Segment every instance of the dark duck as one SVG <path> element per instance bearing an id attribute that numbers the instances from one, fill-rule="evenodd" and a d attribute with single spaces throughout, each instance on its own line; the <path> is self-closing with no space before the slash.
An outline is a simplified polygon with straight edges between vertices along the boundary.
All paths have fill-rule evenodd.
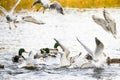
<path id="1" fill-rule="evenodd" d="M 24 48 L 20 48 L 18 52 L 18 55 L 14 55 L 16 56 L 12 57 L 12 61 L 15 62 L 19 62 L 25 60 L 25 57 L 21 54 L 25 52 L 26 53 L 25 49 Z"/>

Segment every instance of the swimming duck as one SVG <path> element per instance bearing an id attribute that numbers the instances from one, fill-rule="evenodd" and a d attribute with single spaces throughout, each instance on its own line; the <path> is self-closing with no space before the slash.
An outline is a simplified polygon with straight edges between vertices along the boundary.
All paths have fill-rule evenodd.
<path id="1" fill-rule="evenodd" d="M 53 49 L 51 48 L 41 48 L 40 51 L 40 55 L 41 53 L 43 57 L 49 57 L 47 56 L 56 57 L 57 53 L 58 53 L 58 49 L 56 49 L 60 46 L 59 45 L 57 42 L 54 44 L 54 48 Z"/>
<path id="2" fill-rule="evenodd" d="M 17 17 L 13 14 L 15 9 L 20 2 L 22 0 L 18 0 L 17 2 L 12 8 L 9 12 L 4 8 L 1 6 L 0 5 L 0 9 L 4 14 L 8 23 L 9 23 L 9 29 L 11 29 L 10 23 L 11 25 L 11 23 L 14 24 L 15 27 L 17 27 L 15 24 Z"/>
<path id="3" fill-rule="evenodd" d="M 117 31 L 116 30 L 116 22 L 112 19 L 111 19 L 109 14 L 104 8 L 103 13 L 104 19 L 96 17 L 95 15 L 92 15 L 92 20 L 93 18 L 94 22 L 101 26 L 105 31 L 112 33 L 113 37 L 116 38 Z"/>
<path id="4" fill-rule="evenodd" d="M 81 54 L 81 53 L 75 56 L 71 57 L 69 57 L 70 51 L 64 46 L 56 39 L 54 39 L 59 45 L 63 51 L 64 52 L 59 53 L 61 54 L 60 63 L 61 61 L 60 66 L 63 67 L 69 67 L 73 62 L 74 64 L 75 59 L 77 59 Z"/>
<path id="5" fill-rule="evenodd" d="M 88 53 L 91 58 L 90 57 L 91 62 L 90 60 L 89 66 L 91 66 L 91 65 L 95 67 L 99 67 L 98 68 L 103 66 L 106 62 L 107 58 L 106 54 L 103 52 L 104 48 L 104 44 L 99 40 L 95 37 L 96 47 L 95 51 L 93 52 L 86 46 L 77 38 L 78 41 L 84 48 Z M 86 59 L 87 59 L 87 58 L 86 57 Z"/>
<path id="6" fill-rule="evenodd" d="M 17 55 L 13 57 L 12 56 L 12 61 L 15 62 L 17 62 L 25 60 L 25 57 L 21 54 L 25 52 L 26 53 L 25 49 L 24 48 L 20 48 L 18 52 L 18 55 Z"/>
<path id="7" fill-rule="evenodd" d="M 56 1 L 50 3 L 50 1 L 48 0 L 46 2 L 43 0 L 37 0 L 33 3 L 32 7 L 36 5 L 37 4 L 41 4 L 44 9 L 43 12 L 44 14 L 45 9 L 53 9 L 57 10 L 57 12 L 63 15 L 64 15 L 63 10 L 63 9 L 60 3 Z"/>

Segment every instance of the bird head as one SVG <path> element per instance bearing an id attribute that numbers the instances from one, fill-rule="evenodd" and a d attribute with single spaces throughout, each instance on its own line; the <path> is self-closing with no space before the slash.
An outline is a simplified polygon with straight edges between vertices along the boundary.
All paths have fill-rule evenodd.
<path id="1" fill-rule="evenodd" d="M 27 53 L 24 48 L 20 48 L 18 52 L 18 55 L 21 56 L 22 56 L 23 51 L 24 52 Z"/>

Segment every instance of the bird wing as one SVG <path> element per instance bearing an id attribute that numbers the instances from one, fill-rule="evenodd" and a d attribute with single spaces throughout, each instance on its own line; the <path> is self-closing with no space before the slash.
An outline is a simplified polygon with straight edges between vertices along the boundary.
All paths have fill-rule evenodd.
<path id="1" fill-rule="evenodd" d="M 94 15 L 93 14 L 92 18 L 94 21 L 96 23 L 102 27 L 105 31 L 109 31 L 109 28 L 107 27 L 108 25 L 107 21 L 103 19 L 99 18 Z"/>
<path id="2" fill-rule="evenodd" d="M 13 14 L 16 7 L 17 7 L 21 0 L 18 0 L 17 2 L 12 8 L 10 12 L 12 14 Z"/>
<path id="3" fill-rule="evenodd" d="M 7 14 L 8 13 L 6 9 L 1 6 L 0 5 L 0 9 L 6 16 Z"/>
<path id="4" fill-rule="evenodd" d="M 57 5 L 58 6 L 60 5 L 56 2 L 52 2 L 50 5 L 51 10 L 52 9 L 56 9 Z"/>
<path id="5" fill-rule="evenodd" d="M 31 22 L 37 24 L 45 24 L 41 21 L 39 21 L 35 19 L 31 16 L 26 16 L 22 18 L 23 20 L 27 22 Z"/>
<path id="6" fill-rule="evenodd" d="M 64 15 L 63 10 L 63 9 L 60 3 L 56 1 L 52 2 L 50 5 L 50 9 L 56 9 L 57 11 L 58 12 Z"/>
<path id="7" fill-rule="evenodd" d="M 110 32 L 114 35 L 118 34 L 117 33 L 116 27 L 116 23 L 112 21 L 113 22 L 108 23 L 108 25 L 110 28 Z"/>
<path id="8" fill-rule="evenodd" d="M 85 45 L 76 37 L 77 41 L 81 44 L 88 53 L 90 55 L 93 57 L 93 52 Z"/>
<path id="9" fill-rule="evenodd" d="M 105 19 L 108 23 L 109 30 L 112 34 L 116 35 L 117 34 L 116 27 L 116 22 L 110 18 L 110 16 L 108 12 L 104 9 L 103 11 L 103 15 Z"/>
<path id="10" fill-rule="evenodd" d="M 39 0 L 35 1 L 32 5 L 32 7 L 36 5 L 37 4 L 42 4 L 41 0 Z"/>
<path id="11" fill-rule="evenodd" d="M 110 18 L 110 14 L 104 9 L 103 11 L 103 15 L 105 19 L 108 23 L 112 21 L 114 21 Z"/>
<path id="12" fill-rule="evenodd" d="M 70 62 L 73 63 L 74 63 L 77 58 L 82 54 L 80 52 L 78 55 L 71 57 L 70 58 Z"/>
<path id="13" fill-rule="evenodd" d="M 94 54 L 95 57 L 99 57 L 98 56 L 103 53 L 104 45 L 102 42 L 95 37 L 96 47 Z"/>
<path id="14" fill-rule="evenodd" d="M 65 51 L 66 55 L 67 59 L 70 53 L 70 51 L 64 46 L 56 39 L 54 37 L 54 39 L 58 44 L 59 42 L 59 45 L 63 51 L 64 53 Z"/>

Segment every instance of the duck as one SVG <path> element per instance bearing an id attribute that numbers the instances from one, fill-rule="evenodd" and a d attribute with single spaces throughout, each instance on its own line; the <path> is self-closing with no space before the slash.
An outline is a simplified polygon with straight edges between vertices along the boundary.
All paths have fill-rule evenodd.
<path id="1" fill-rule="evenodd" d="M 39 53 L 42 54 L 42 55 L 44 58 L 49 56 L 54 57 L 56 57 L 57 53 L 58 55 L 58 50 L 59 44 L 57 42 L 54 44 L 54 48 L 41 48 Z M 37 53 L 37 55 L 38 55 L 38 54 Z M 37 56 L 36 55 L 36 57 L 37 57 Z"/>
<path id="2" fill-rule="evenodd" d="M 63 15 L 64 15 L 63 10 L 63 9 L 60 3 L 56 1 L 52 2 L 51 2 L 48 0 L 46 2 L 43 0 L 36 0 L 32 5 L 32 7 L 36 5 L 37 4 L 41 4 L 44 9 L 43 12 L 44 13 L 46 9 L 54 9 L 59 13 Z"/>
<path id="3" fill-rule="evenodd" d="M 105 31 L 111 33 L 112 34 L 114 38 L 116 38 L 117 32 L 116 28 L 116 24 L 115 20 L 114 20 L 110 18 L 110 15 L 104 8 L 103 13 L 104 19 L 100 18 L 96 17 L 98 16 L 92 15 L 92 17 L 93 21 L 97 24 L 101 26 Z"/>
<path id="4" fill-rule="evenodd" d="M 58 43 L 61 48 L 63 52 L 60 52 L 61 57 L 60 58 L 60 67 L 67 67 L 71 66 L 72 62 L 73 64 L 74 62 L 81 54 L 81 53 L 75 56 L 71 57 L 69 57 L 70 51 L 62 44 L 56 39 L 54 37 L 54 40 Z"/>
<path id="5" fill-rule="evenodd" d="M 16 7 L 17 7 L 21 0 L 18 0 L 16 4 L 12 7 L 12 9 L 8 12 L 4 7 L 0 6 L 0 9 L 4 14 L 8 23 L 9 23 L 9 29 L 11 29 L 11 25 L 10 27 L 11 23 L 14 24 L 15 27 L 17 27 L 15 24 L 17 18 L 18 17 L 14 15 L 14 11 Z"/>
<path id="6" fill-rule="evenodd" d="M 59 52 L 58 52 L 58 47 L 59 46 L 58 43 L 56 43 L 54 44 L 54 48 L 52 49 L 52 48 L 42 48 L 40 50 L 32 50 L 29 52 L 29 54 L 21 65 L 21 66 L 18 67 L 22 67 L 23 65 L 28 65 L 29 61 L 32 65 L 34 61 L 34 64 L 35 64 L 35 62 L 40 64 L 52 65 L 53 64 L 54 65 L 54 64 L 58 64 L 59 63 L 59 60 L 58 60 L 59 58 L 58 57 L 59 57 L 59 54 L 58 54 Z M 58 62 L 57 62 L 58 61 Z"/>
<path id="7" fill-rule="evenodd" d="M 59 52 L 58 47 L 59 47 L 58 43 L 55 43 L 54 46 L 54 48 L 42 48 L 39 50 L 33 53 L 36 53 L 34 55 L 34 59 L 39 59 L 40 63 L 41 64 L 52 65 L 56 64 L 54 65 L 58 65 L 60 61 L 59 60 Z"/>
<path id="8" fill-rule="evenodd" d="M 27 53 L 24 48 L 20 48 L 18 52 L 18 55 L 14 55 L 16 56 L 12 57 L 12 61 L 15 62 L 20 62 L 26 59 L 22 54 L 25 53 Z"/>
<path id="9" fill-rule="evenodd" d="M 91 50 L 85 45 L 77 38 L 77 41 L 82 45 L 84 49 L 88 52 L 87 57 L 85 57 L 86 62 L 80 67 L 84 67 L 82 68 L 87 67 L 91 67 L 100 68 L 104 66 L 107 60 L 107 55 L 103 52 L 104 48 L 104 44 L 96 37 L 95 38 L 96 47 L 94 52 L 91 51 L 93 50 Z M 88 57 L 89 57 L 89 58 L 88 59 Z"/>

